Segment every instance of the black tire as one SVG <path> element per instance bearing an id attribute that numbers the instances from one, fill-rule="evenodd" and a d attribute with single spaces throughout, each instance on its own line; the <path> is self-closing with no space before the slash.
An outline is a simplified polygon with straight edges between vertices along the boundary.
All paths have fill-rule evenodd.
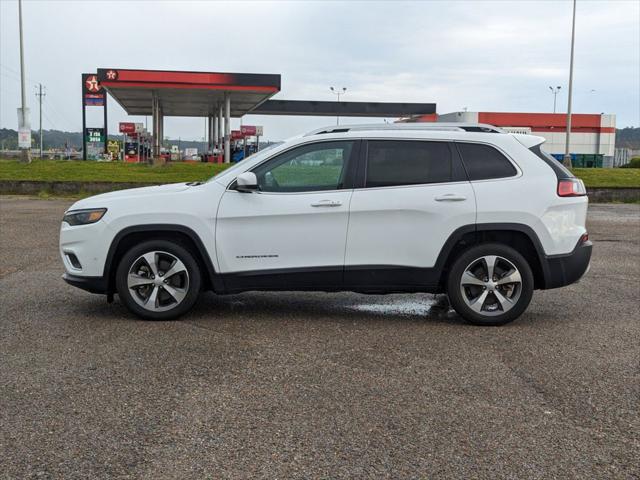
<path id="1" fill-rule="evenodd" d="M 166 240 L 150 240 L 133 247 L 125 253 L 119 263 L 116 273 L 116 288 L 120 299 L 131 312 L 146 320 L 170 320 L 181 316 L 191 309 L 197 300 L 200 292 L 201 284 L 201 274 L 199 266 L 193 255 L 184 247 L 176 243 Z M 158 302 L 154 305 L 164 310 L 160 311 L 153 311 L 141 305 L 145 299 L 141 289 L 130 289 L 128 285 L 129 274 L 132 268 L 143 268 L 151 277 L 151 270 L 145 262 L 141 263 L 140 257 L 151 252 L 158 252 L 152 257 L 159 260 L 156 268 L 158 272 L 158 279 L 163 276 L 163 267 L 167 271 L 170 260 L 178 260 L 183 263 L 185 273 L 180 273 L 162 281 L 166 284 L 168 282 L 178 282 L 178 286 L 170 283 L 166 286 L 161 284 L 157 286 Z M 179 290 L 183 296 L 178 303 L 175 297 L 171 296 L 167 288 L 172 288 L 175 294 L 177 287 L 184 287 Z M 149 282 L 149 286 L 141 287 L 145 289 L 155 289 L 154 283 Z M 164 296 L 164 305 L 160 304 Z M 150 299 L 147 294 L 147 303 Z M 154 281 L 157 276 L 153 275 Z"/>
<path id="2" fill-rule="evenodd" d="M 494 326 L 503 325 L 516 319 L 526 310 L 532 298 L 534 283 L 533 273 L 529 264 L 522 255 L 511 247 L 501 244 L 482 244 L 470 248 L 461 254 L 453 263 L 448 275 L 446 288 L 451 305 L 459 315 L 472 324 L 483 326 Z M 486 266 L 487 262 L 482 263 L 482 258 L 488 256 L 502 257 L 496 264 L 495 272 L 499 279 L 502 269 L 511 263 L 519 272 L 521 281 L 519 285 L 516 283 L 498 286 L 492 285 L 488 287 L 472 285 L 462 287 L 462 277 L 466 270 L 474 265 L 482 270 L 482 265 Z M 474 292 L 479 300 L 484 293 L 484 301 L 479 305 L 480 312 L 471 308 L 467 302 L 473 300 Z M 503 298 L 509 294 L 513 295 L 513 303 L 507 305 L 508 311 L 502 308 L 499 296 Z M 497 290 L 497 294 L 489 293 Z"/>

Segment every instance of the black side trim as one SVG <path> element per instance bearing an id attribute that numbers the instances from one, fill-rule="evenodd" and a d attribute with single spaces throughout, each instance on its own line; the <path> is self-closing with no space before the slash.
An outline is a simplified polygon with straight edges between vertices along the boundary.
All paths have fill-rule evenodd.
<path id="1" fill-rule="evenodd" d="M 344 289 L 354 291 L 368 293 L 413 292 L 426 292 L 435 293 L 441 290 L 440 285 L 441 270 L 437 268 L 424 268 L 394 265 L 362 265 L 360 266 L 346 266 L 344 273 Z"/>
<path id="2" fill-rule="evenodd" d="M 273 291 L 278 290 L 297 291 L 304 290 L 337 291 L 343 290 L 343 266 L 329 266 L 327 267 L 293 268 L 275 269 L 252 271 L 233 272 L 219 275 L 226 288 L 226 293 L 236 293 L 244 291 L 257 290 Z"/>
<path id="3" fill-rule="evenodd" d="M 103 278 L 107 279 L 111 278 L 111 270 L 116 267 L 113 263 L 113 259 L 117 250 L 120 241 L 129 234 L 135 233 L 155 231 L 170 232 L 178 232 L 187 235 L 194 243 L 201 257 L 204 261 L 214 291 L 224 293 L 225 287 L 219 275 L 217 275 L 207 251 L 198 234 L 191 229 L 182 225 L 170 224 L 147 224 L 128 227 L 117 233 L 112 242 L 108 251 L 103 272 Z"/>
<path id="4" fill-rule="evenodd" d="M 65 282 L 73 286 L 87 291 L 91 293 L 100 294 L 107 294 L 107 282 L 105 277 L 84 277 L 72 275 L 65 273 L 62 277 Z"/>
<path id="5" fill-rule="evenodd" d="M 424 292 L 436 292 L 441 290 L 438 284 L 440 273 L 434 269 L 383 265 L 381 266 L 363 266 L 349 267 L 345 269 L 341 266 L 277 269 L 258 271 L 250 271 L 229 273 L 220 275 L 227 289 L 225 293 L 234 293 L 259 290 L 266 291 L 323 291 L 327 292 L 350 291 L 363 293 Z M 343 282 L 343 277 L 350 277 L 350 283 Z"/>

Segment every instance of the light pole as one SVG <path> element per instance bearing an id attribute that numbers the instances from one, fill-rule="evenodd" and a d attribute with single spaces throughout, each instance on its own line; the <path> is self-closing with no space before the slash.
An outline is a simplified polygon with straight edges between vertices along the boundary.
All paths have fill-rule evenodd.
<path id="1" fill-rule="evenodd" d="M 556 101 L 557 95 L 561 89 L 561 86 L 553 87 L 549 86 L 549 88 L 554 96 L 553 112 L 555 115 L 556 111 Z"/>
<path id="2" fill-rule="evenodd" d="M 30 149 L 31 145 L 31 132 L 29 118 L 29 113 L 26 107 L 25 76 L 24 57 L 23 32 L 22 19 L 22 1 L 18 0 L 19 14 L 19 33 L 20 55 L 21 79 L 21 107 L 19 117 L 19 129 L 21 136 L 25 136 L 27 131 L 28 133 L 29 141 L 28 146 L 21 146 L 21 161 L 25 163 L 31 163 L 31 153 Z"/>
<path id="3" fill-rule="evenodd" d="M 346 87 L 342 87 L 341 89 L 333 88 L 335 87 L 331 86 L 329 87 L 331 92 L 337 95 L 337 99 L 338 103 L 340 100 L 340 96 L 346 93 L 347 89 Z M 337 114 L 336 121 L 338 126 L 339 124 L 339 114 Z"/>
<path id="4" fill-rule="evenodd" d="M 572 111 L 572 94 L 573 72 L 574 55 L 575 33 L 576 2 L 577 0 L 573 0 L 572 28 L 571 37 L 570 69 L 570 73 L 568 91 L 568 100 L 566 134 L 566 138 L 565 153 L 563 163 L 566 167 L 571 168 L 572 164 L 570 152 L 571 117 Z"/>

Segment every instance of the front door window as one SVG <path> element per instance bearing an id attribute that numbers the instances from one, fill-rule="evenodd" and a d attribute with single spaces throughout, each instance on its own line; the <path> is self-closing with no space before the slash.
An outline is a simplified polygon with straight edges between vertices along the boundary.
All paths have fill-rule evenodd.
<path id="1" fill-rule="evenodd" d="M 303 146 L 284 153 L 255 169 L 259 190 L 263 192 L 308 192 L 330 190 L 338 190 L 344 188 L 347 167 L 354 143 L 350 141 L 338 141 L 334 142 L 321 142 Z"/>

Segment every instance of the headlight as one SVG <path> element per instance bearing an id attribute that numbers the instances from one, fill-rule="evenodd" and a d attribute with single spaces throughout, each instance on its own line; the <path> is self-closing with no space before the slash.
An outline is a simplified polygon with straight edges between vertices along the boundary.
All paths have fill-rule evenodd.
<path id="1" fill-rule="evenodd" d="M 63 222 L 65 222 L 72 226 L 91 224 L 97 222 L 103 217 L 107 210 L 106 208 L 101 208 L 97 209 L 86 209 L 80 210 L 70 211 L 65 214 L 63 218 Z"/>

